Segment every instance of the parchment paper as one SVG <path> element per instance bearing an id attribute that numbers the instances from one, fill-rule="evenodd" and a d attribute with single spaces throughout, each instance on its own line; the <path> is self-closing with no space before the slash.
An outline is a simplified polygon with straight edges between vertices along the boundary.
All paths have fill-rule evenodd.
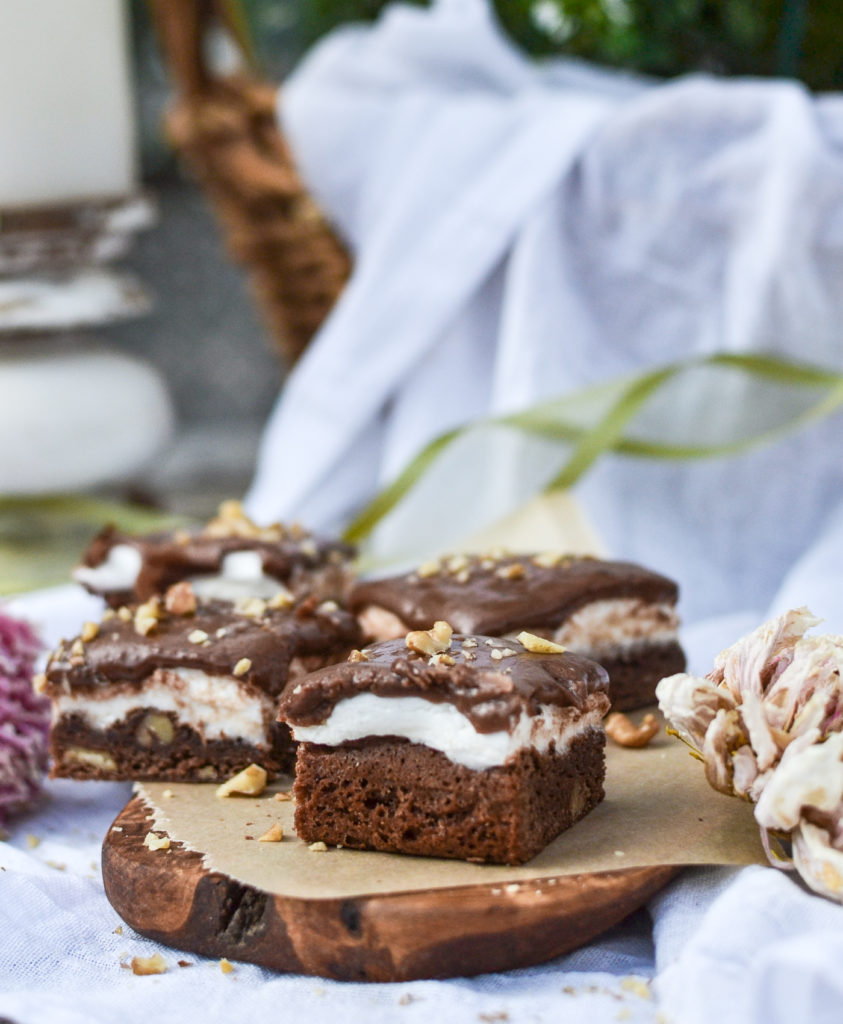
<path id="1" fill-rule="evenodd" d="M 662 732 L 645 749 L 626 749 L 607 743 L 606 799 L 592 813 L 560 836 L 525 866 L 509 867 L 333 848 L 317 853 L 294 835 L 292 802 L 276 802 L 273 792 L 291 787 L 291 779 L 281 780 L 258 798 L 240 797 L 218 798 L 213 784 L 138 784 L 138 791 L 154 813 L 154 829 L 166 831 L 171 838 L 204 855 L 205 866 L 269 893 L 309 899 L 340 898 L 472 885 L 505 885 L 533 879 L 641 866 L 766 863 L 750 804 L 714 792 L 705 781 L 702 765 L 690 756 L 685 745 Z M 280 844 L 257 840 L 276 821 L 285 830 Z"/>

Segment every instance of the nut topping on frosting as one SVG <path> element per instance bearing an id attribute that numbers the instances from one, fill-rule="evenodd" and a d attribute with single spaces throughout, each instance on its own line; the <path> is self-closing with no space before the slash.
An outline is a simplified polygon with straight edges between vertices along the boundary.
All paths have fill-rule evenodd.
<path id="1" fill-rule="evenodd" d="M 93 621 L 86 621 L 83 625 L 80 635 L 80 639 L 84 642 L 89 642 L 97 636 L 99 632 L 99 624 Z"/>
<path id="2" fill-rule="evenodd" d="M 536 635 L 526 631 L 522 631 L 516 638 L 528 651 L 535 653 L 550 654 L 557 653 L 564 653 L 567 648 L 550 640 Z"/>
<path id="3" fill-rule="evenodd" d="M 236 602 L 235 608 L 238 613 L 252 618 L 261 618 L 265 613 L 268 606 L 267 602 L 259 598 L 251 597 L 243 601 Z"/>
<path id="4" fill-rule="evenodd" d="M 220 538 L 236 537 L 254 540 L 277 542 L 284 539 L 285 531 L 279 522 L 266 527 L 260 527 L 245 514 L 241 502 L 236 500 L 227 500 L 220 505 L 217 516 L 208 523 L 202 531 L 205 536 Z"/>
<path id="5" fill-rule="evenodd" d="M 451 638 L 453 631 L 448 623 L 440 620 L 435 623 L 431 630 L 425 630 L 412 631 L 407 634 L 405 641 L 407 647 L 419 654 L 432 655 L 447 652 L 450 648 Z"/>
<path id="6" fill-rule="evenodd" d="M 442 568 L 440 562 L 437 560 L 430 560 L 419 565 L 416 571 L 418 576 L 422 578 L 427 578 L 432 577 L 440 573 Z"/>
<path id="7" fill-rule="evenodd" d="M 195 613 L 197 608 L 197 599 L 191 583 L 187 581 L 181 581 L 169 587 L 165 595 L 165 609 L 173 615 L 191 615 Z"/>
<path id="8" fill-rule="evenodd" d="M 438 653 L 430 656 L 428 663 L 430 665 L 440 665 L 451 666 L 456 664 L 455 659 L 446 653 Z"/>
<path id="9" fill-rule="evenodd" d="M 501 566 L 496 570 L 495 575 L 502 579 L 513 580 L 523 578 L 526 574 L 526 570 L 523 564 L 519 562 L 514 562 Z"/>
<path id="10" fill-rule="evenodd" d="M 155 628 L 160 618 L 161 605 L 161 601 L 159 597 L 155 596 L 146 602 L 138 606 L 134 615 L 134 628 L 137 633 L 145 636 L 150 634 Z M 123 617 L 118 610 L 118 617 Z"/>

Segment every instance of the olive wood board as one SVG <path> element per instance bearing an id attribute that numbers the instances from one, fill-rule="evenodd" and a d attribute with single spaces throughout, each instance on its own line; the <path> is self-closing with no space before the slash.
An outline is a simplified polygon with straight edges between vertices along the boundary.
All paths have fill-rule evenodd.
<path id="1" fill-rule="evenodd" d="M 117 818 L 103 842 L 103 875 L 107 896 L 120 916 L 140 934 L 181 950 L 254 963 L 272 969 L 346 980 L 396 981 L 477 974 L 537 964 L 584 944 L 640 907 L 684 865 L 767 863 L 749 805 L 713 792 L 683 745 L 662 734 L 644 751 L 608 746 L 606 800 L 526 865 L 510 867 L 333 848 L 316 852 L 295 837 L 292 801 L 276 802 L 274 793 L 290 789 L 291 779 L 280 779 L 258 798 L 217 798 L 214 784 L 143 783 Z M 143 842 L 149 831 L 170 836 L 169 850 L 151 850 Z M 281 824 L 285 837 L 279 844 L 258 840 L 273 823 Z"/>

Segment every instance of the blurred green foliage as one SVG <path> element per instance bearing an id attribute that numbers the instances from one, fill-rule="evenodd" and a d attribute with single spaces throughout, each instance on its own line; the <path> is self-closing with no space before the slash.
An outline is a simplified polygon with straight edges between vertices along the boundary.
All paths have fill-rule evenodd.
<path id="1" fill-rule="evenodd" d="M 804 0 L 494 0 L 502 29 L 525 51 L 537 57 L 566 54 L 609 65 L 667 77 L 698 70 L 727 75 L 796 76 L 817 91 L 843 88 L 843 5 Z M 375 19 L 387 0 L 242 0 L 264 66 L 280 77 L 320 37 L 343 22 Z"/>

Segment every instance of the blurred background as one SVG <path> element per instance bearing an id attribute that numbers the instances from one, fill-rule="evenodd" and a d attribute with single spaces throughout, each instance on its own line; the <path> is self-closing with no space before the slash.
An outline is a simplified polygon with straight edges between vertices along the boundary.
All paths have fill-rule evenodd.
<path id="1" fill-rule="evenodd" d="M 286 375 L 342 288 L 350 263 L 341 238 L 320 218 L 274 127 L 275 89 L 317 41 L 342 23 L 375 19 L 384 5 L 380 0 L 150 0 L 34 0 L 0 10 L 0 205 L 0 402 L 5 454 L 0 461 L 0 593 L 54 580 L 105 512 L 123 515 L 128 526 L 156 524 L 160 513 L 204 517 L 225 497 L 243 494 L 252 476 L 261 432 Z M 690 71 L 799 78 L 813 90 L 835 90 L 843 84 L 842 11 L 835 5 L 796 0 L 498 0 L 495 7 L 503 31 L 535 60 L 562 54 L 647 75 L 670 77 Z"/>

